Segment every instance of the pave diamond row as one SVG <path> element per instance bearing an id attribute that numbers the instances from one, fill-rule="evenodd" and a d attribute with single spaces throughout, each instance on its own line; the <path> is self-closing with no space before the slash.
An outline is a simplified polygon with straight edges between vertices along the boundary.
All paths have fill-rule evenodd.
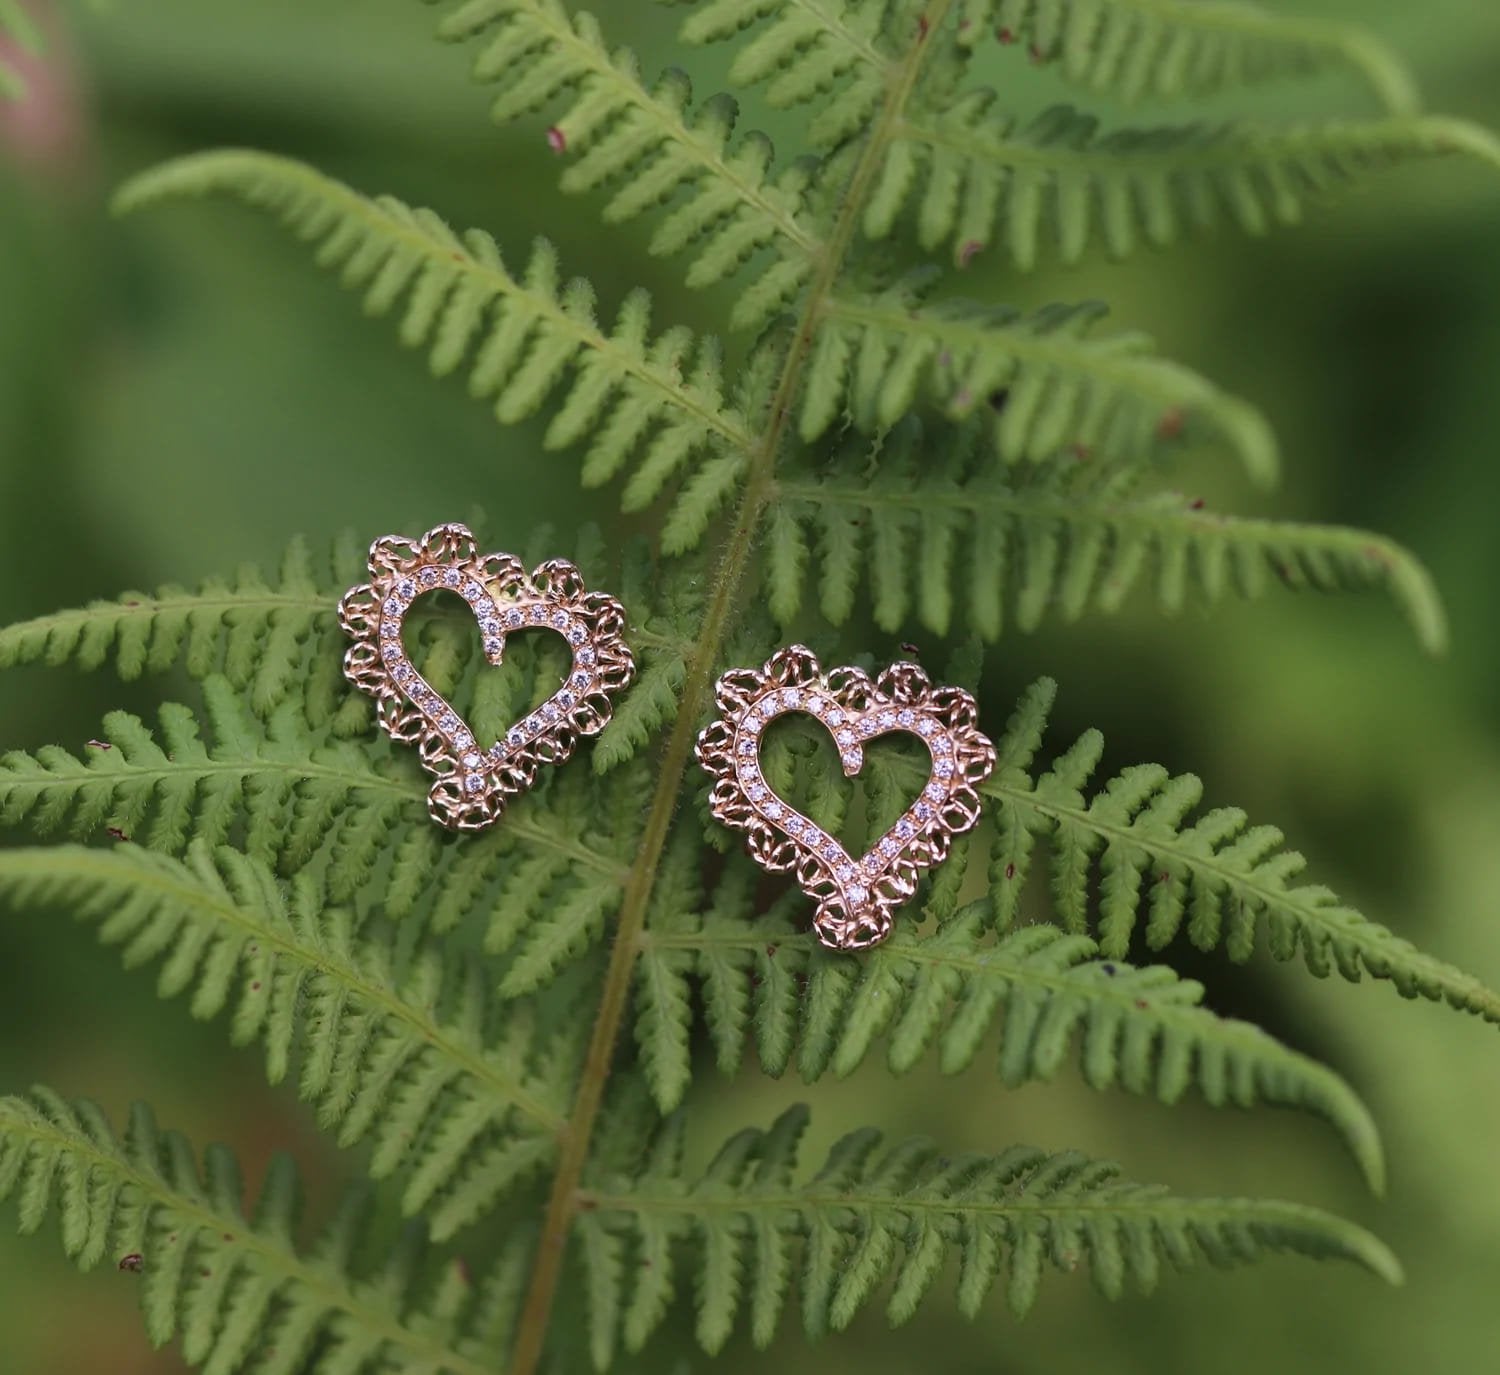
<path id="1" fill-rule="evenodd" d="M 466 793 L 477 796 L 487 791 L 494 770 L 565 718 L 596 684 L 597 656 L 586 622 L 533 593 L 510 597 L 452 567 L 425 566 L 397 579 L 381 604 L 378 633 L 381 659 L 392 680 L 447 742 L 463 768 L 462 786 Z M 486 659 L 494 665 L 500 663 L 507 632 L 532 627 L 549 627 L 563 636 L 572 650 L 573 666 L 561 690 L 534 712 L 515 725 L 487 751 L 481 751 L 470 729 L 412 665 L 401 641 L 404 618 L 418 595 L 439 588 L 455 591 L 470 605 L 480 626 Z"/>
<path id="2" fill-rule="evenodd" d="M 870 900 L 870 889 L 915 841 L 941 824 L 938 817 L 955 775 L 955 744 L 950 731 L 937 717 L 919 708 L 896 706 L 853 711 L 815 689 L 772 688 L 751 702 L 739 721 L 733 744 L 737 781 L 754 808 L 764 819 L 813 853 L 841 893 L 848 911 L 862 909 Z M 809 713 L 825 723 L 838 743 L 845 775 L 855 775 L 863 766 L 862 742 L 890 732 L 916 733 L 927 745 L 932 756 L 931 777 L 920 796 L 861 862 L 855 863 L 836 839 L 778 799 L 760 774 L 759 746 L 763 731 L 773 719 L 793 711 Z"/>

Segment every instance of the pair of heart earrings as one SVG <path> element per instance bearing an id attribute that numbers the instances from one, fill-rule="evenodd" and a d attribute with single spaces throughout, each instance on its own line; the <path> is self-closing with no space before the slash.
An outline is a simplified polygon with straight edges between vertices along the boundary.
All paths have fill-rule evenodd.
<path id="1" fill-rule="evenodd" d="M 817 906 L 813 927 L 823 944 L 845 951 L 869 947 L 889 935 L 894 910 L 913 896 L 920 872 L 944 860 L 954 837 L 971 829 L 980 817 L 977 787 L 995 767 L 995 747 L 977 728 L 976 700 L 959 687 L 935 686 L 917 665 L 899 661 L 873 677 L 855 666 L 824 670 L 810 650 L 794 644 L 778 650 L 760 669 L 732 668 L 717 680 L 718 716 L 697 737 L 697 760 L 714 779 L 709 800 L 716 819 L 746 834 L 748 851 L 767 871 L 790 871 Z M 548 560 L 529 572 L 509 553 L 480 554 L 470 530 L 457 523 L 440 525 L 419 539 L 384 535 L 369 548 L 370 582 L 350 588 L 339 604 L 340 623 L 354 641 L 344 660 L 349 681 L 376 700 L 380 725 L 395 740 L 418 745 L 422 765 L 436 778 L 428 795 L 432 819 L 454 830 L 476 831 L 500 819 L 508 798 L 531 787 L 541 766 L 565 762 L 581 737 L 599 733 L 612 716 L 613 700 L 634 679 L 634 658 L 624 639 L 625 609 L 612 595 L 589 591 L 575 566 L 561 559 Z M 759 745 L 770 722 L 793 711 L 811 715 L 831 731 L 846 777 L 861 772 L 864 742 L 900 731 L 917 736 L 930 752 L 929 776 L 919 797 L 861 860 L 851 858 L 837 839 L 776 795 L 760 771 Z M 488 749 L 411 662 L 401 638 L 406 614 L 424 592 L 446 589 L 465 599 L 479 624 L 486 662 L 500 666 L 510 632 L 547 627 L 568 642 L 573 664 L 558 690 Z"/>

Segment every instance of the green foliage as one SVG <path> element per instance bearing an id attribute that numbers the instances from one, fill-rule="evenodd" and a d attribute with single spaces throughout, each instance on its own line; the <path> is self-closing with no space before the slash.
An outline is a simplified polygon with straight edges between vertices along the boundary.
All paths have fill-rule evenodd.
<path id="1" fill-rule="evenodd" d="M 23 1231 L 36 1231 L 56 1212 L 66 1253 L 85 1270 L 108 1260 L 140 1269 L 146 1330 L 158 1345 L 178 1336 L 185 1359 L 211 1375 L 231 1375 L 251 1362 L 262 1375 L 334 1375 L 376 1363 L 390 1368 L 484 1375 L 492 1369 L 487 1353 L 505 1340 L 513 1315 L 518 1278 L 514 1256 L 505 1256 L 484 1283 L 475 1286 L 453 1259 L 430 1281 L 420 1278 L 421 1247 L 410 1234 L 388 1251 L 380 1267 L 362 1268 L 368 1204 L 357 1192 L 349 1197 L 312 1248 L 301 1253 L 294 1240 L 300 1204 L 298 1180 L 289 1158 L 278 1156 L 251 1211 L 245 1210 L 240 1167 L 227 1147 L 210 1147 L 201 1169 L 183 1136 L 160 1132 L 146 1107 L 135 1108 L 124 1140 L 117 1139 L 95 1105 L 69 1103 L 40 1089 L 27 1098 L 0 1098 L 0 1197 L 15 1198 Z"/>
<path id="2" fill-rule="evenodd" d="M 699 1017 L 721 1070 L 741 1072 L 749 1045 L 768 1074 L 848 1075 L 883 1047 L 889 1071 L 966 1068 L 992 1043 L 1003 1089 L 1077 1069 L 1089 1087 L 1223 1106 L 1289 1105 L 1325 1118 L 1378 1190 L 1383 1156 L 1370 1114 L 1337 1074 L 1250 1025 L 1213 1014 L 1197 981 L 1124 957 L 1187 939 L 1241 962 L 1258 949 L 1500 1020 L 1500 997 L 1299 877 L 1303 857 L 1233 807 L 1201 811 L 1198 779 L 1139 764 L 1096 784 L 1098 732 L 1036 767 L 1054 687 L 1040 680 L 1000 734 L 982 823 L 929 878 L 885 947 L 853 958 L 816 947 L 800 897 L 776 891 L 704 816 L 690 755 L 720 671 L 761 658 L 794 627 L 842 663 L 860 659 L 865 610 L 885 632 L 1032 629 L 1048 614 L 1112 613 L 1146 577 L 1165 611 L 1268 586 L 1385 591 L 1431 650 L 1444 643 L 1442 608 L 1413 556 L 1360 531 L 1210 515 L 1158 482 L 1198 449 L 1232 451 L 1255 479 L 1275 476 L 1278 447 L 1259 412 L 1125 332 L 1095 333 L 1103 306 L 1056 303 L 1029 311 L 959 298 L 957 273 L 1002 239 L 1017 263 L 1167 242 L 1221 211 L 1250 231 L 1296 216 L 1315 194 L 1409 157 L 1458 150 L 1495 162 L 1494 140 L 1457 122 L 1418 118 L 1401 65 L 1358 31 L 1178 0 L 708 0 L 683 20 L 684 43 L 734 42 L 730 81 L 775 108 L 807 107 L 805 145 L 780 159 L 725 94 L 696 100 L 679 71 L 660 76 L 559 0 L 443 0 L 442 35 L 471 43 L 498 121 L 526 120 L 562 159 L 561 183 L 613 223 L 649 222 L 652 252 L 682 258 L 689 285 L 719 287 L 724 340 L 651 318 L 645 293 L 628 289 L 608 322 L 544 241 L 513 271 L 494 239 L 265 152 L 205 152 L 144 173 L 120 192 L 122 209 L 223 191 L 271 212 L 440 375 L 461 375 L 502 424 L 541 418 L 548 448 L 578 450 L 582 482 L 613 483 L 650 538 L 606 559 L 596 535 L 572 540 L 591 585 L 619 591 L 642 672 L 590 756 L 547 776 L 487 834 L 445 837 L 426 819 L 418 761 L 373 734 L 371 712 L 342 685 L 334 602 L 363 566 L 352 537 L 326 561 L 294 545 L 281 570 L 103 602 L 0 630 L 0 662 L 171 675 L 180 691 L 151 724 L 117 711 L 78 755 L 53 745 L 0 758 L 0 823 L 68 843 L 0 852 L 0 894 L 9 906 L 70 909 L 204 1020 L 224 1013 L 234 1041 L 263 1043 L 272 1082 L 288 1077 L 415 1232 L 496 1258 L 492 1282 L 472 1288 L 452 1256 L 396 1249 L 372 1272 L 354 1260 L 355 1204 L 306 1256 L 291 1243 L 290 1176 L 276 1171 L 249 1222 L 227 1153 L 197 1164 L 139 1113 L 121 1144 L 94 1110 L 41 1093 L 0 1103 L 0 1186 L 33 1229 L 56 1202 L 70 1256 L 141 1255 L 149 1330 L 213 1372 L 384 1369 L 531 1374 L 570 1339 L 560 1275 L 570 1240 L 588 1298 L 587 1342 L 599 1367 L 653 1337 L 692 1265 L 698 1341 L 718 1351 L 746 1306 L 753 1339 L 770 1341 L 794 1283 L 809 1334 L 845 1327 L 889 1280 L 888 1316 L 904 1321 L 952 1258 L 963 1312 L 975 1314 L 1001 1271 L 1015 1312 L 1029 1308 L 1044 1267 L 1085 1263 L 1106 1295 L 1153 1287 L 1163 1264 L 1234 1263 L 1283 1249 L 1400 1275 L 1379 1242 L 1309 1207 L 1256 1200 L 1189 1200 L 1119 1180 L 1112 1167 L 1015 1146 L 966 1157 L 856 1131 L 799 1183 L 800 1111 L 733 1139 L 690 1181 L 677 1105 L 690 1114 Z M 1056 109 L 1026 127 L 967 79 L 973 49 L 995 37 L 1123 98 L 1198 94 L 1333 64 L 1354 67 L 1394 113 L 1380 122 L 1105 131 L 1089 113 Z M 560 647 L 514 641 L 500 673 L 485 669 L 468 609 L 434 604 L 408 643 L 426 678 L 488 739 L 553 691 Z M 824 740 L 807 728 L 766 742 L 765 776 L 846 833 L 872 835 L 925 779 L 909 757 L 873 756 L 851 792 Z M 550 1178 L 540 1236 L 512 1226 Z M 953 677 L 977 686 L 977 648 L 963 646 Z M 1045 849 L 1048 895 L 1027 889 Z"/>
<path id="3" fill-rule="evenodd" d="M 20 52 L 35 56 L 42 51 L 42 38 L 34 20 L 21 0 L 0 0 L 0 43 L 11 45 Z M 4 51 L 0 49 L 0 100 L 17 99 L 25 95 L 25 80 Z"/>
<path id="4" fill-rule="evenodd" d="M 628 1348 L 640 1348 L 660 1321 L 678 1285 L 678 1270 L 691 1274 L 698 1341 L 712 1353 L 726 1342 L 744 1306 L 755 1344 L 767 1346 L 777 1330 L 794 1282 L 806 1332 L 811 1338 L 844 1328 L 889 1280 L 886 1314 L 894 1324 L 909 1320 L 949 1260 L 957 1260 L 959 1307 L 972 1316 L 1004 1270 L 1005 1299 L 1018 1317 L 1032 1306 L 1045 1269 L 1072 1270 L 1086 1255 L 1094 1284 L 1109 1298 L 1155 1288 L 1164 1262 L 1179 1270 L 1203 1263 L 1236 1266 L 1275 1250 L 1352 1260 L 1392 1282 L 1400 1278 L 1395 1258 L 1367 1233 L 1311 1208 L 1294 1204 L 1231 1199 L 1188 1199 L 1122 1179 L 1116 1166 L 1069 1152 L 1053 1155 L 1020 1145 L 994 1155 L 942 1156 L 929 1140 L 907 1140 L 881 1150 L 880 1132 L 853 1132 L 834 1145 L 816 1175 L 797 1181 L 799 1145 L 809 1114 L 800 1106 L 787 1112 L 767 1131 L 744 1130 L 726 1142 L 699 1178 L 683 1178 L 680 1122 L 674 1119 L 631 1169 L 591 1181 L 583 1195 L 576 1250 L 585 1271 L 596 1366 L 608 1367 L 620 1332 Z"/>

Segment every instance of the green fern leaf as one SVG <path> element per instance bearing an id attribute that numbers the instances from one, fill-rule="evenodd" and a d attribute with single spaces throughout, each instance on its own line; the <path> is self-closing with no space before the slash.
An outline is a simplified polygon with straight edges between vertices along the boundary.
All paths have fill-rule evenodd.
<path id="1" fill-rule="evenodd" d="M 302 646 L 317 629 L 334 629 L 334 603 L 327 589 L 356 581 L 364 559 L 347 541 L 335 551 L 331 565 L 317 565 L 300 540 L 289 547 L 277 579 L 266 579 L 255 567 L 243 567 L 232 581 L 209 579 L 194 592 L 170 585 L 153 594 L 136 593 L 0 628 L 0 669 L 33 662 L 93 669 L 109 662 L 123 679 L 167 671 L 181 662 L 195 678 L 220 672 L 262 712 L 280 702 L 295 684 L 314 719 L 327 720 L 347 694 L 335 661 L 310 677 Z"/>
<path id="2" fill-rule="evenodd" d="M 925 303 L 935 276 L 916 272 L 868 300 L 840 300 L 830 303 L 809 367 L 800 419 L 804 440 L 817 439 L 846 412 L 863 431 L 885 431 L 922 403 L 955 420 L 996 408 L 994 440 L 1005 459 L 1036 461 L 1053 457 L 1063 446 L 1081 446 L 1101 460 L 1138 459 L 1159 450 L 1163 441 L 1199 428 L 1234 450 L 1255 480 L 1269 484 L 1279 466 L 1274 438 L 1257 411 L 1185 369 L 1151 356 L 1143 335 L 1090 336 L 1090 330 L 1106 311 L 1099 305 L 1052 305 L 1032 315 L 956 301 Z"/>
<path id="3" fill-rule="evenodd" d="M 1206 950 L 1222 945 L 1231 960 L 1246 961 L 1260 943 L 1281 961 L 1301 955 L 1309 971 L 1321 977 L 1335 971 L 1353 981 L 1367 975 L 1391 981 L 1404 997 L 1427 997 L 1500 1024 L 1500 996 L 1475 979 L 1427 954 L 1343 903 L 1326 886 L 1294 882 L 1306 863 L 1302 854 L 1285 848 L 1282 833 L 1272 826 L 1252 825 L 1238 808 L 1214 808 L 1189 821 L 1204 792 L 1200 780 L 1150 764 L 1127 768 L 1090 796 L 1085 792 L 1104 746 L 1099 732 L 1089 731 L 1039 776 L 1028 768 L 1039 703 L 1049 701 L 1054 685 L 1044 679 L 1016 719 L 1026 738 L 1017 764 L 1006 764 L 1007 746 L 1001 743 L 1001 767 L 979 788 L 1002 841 L 991 852 L 993 903 L 1002 924 L 1010 919 L 1038 839 L 1051 850 L 1051 891 L 1056 918 L 1065 929 L 1080 933 L 1097 917 L 1102 952 L 1113 958 L 1123 956 L 1143 916 L 1148 947 L 1161 950 L 1185 928 L 1193 945 Z M 904 761 L 892 761 L 891 768 L 903 771 L 912 795 L 925 780 Z"/>
<path id="4" fill-rule="evenodd" d="M 896 1323 L 909 1318 L 947 1260 L 958 1259 L 961 1308 L 972 1318 L 1004 1269 L 1007 1301 L 1019 1316 L 1030 1308 L 1044 1270 L 1087 1263 L 1096 1286 L 1108 1297 L 1155 1288 L 1164 1260 L 1175 1269 L 1243 1264 L 1277 1252 L 1350 1260 L 1391 1283 L 1400 1282 L 1401 1270 L 1385 1246 L 1357 1227 L 1303 1205 L 1247 1199 L 1188 1199 L 1122 1179 L 1116 1167 L 1071 1152 L 1052 1156 L 1020 1145 L 994 1156 L 943 1156 L 926 1140 L 901 1142 L 880 1153 L 880 1134 L 867 1129 L 841 1139 L 817 1174 L 801 1183 L 792 1179 L 807 1109 L 792 1108 L 768 1132 L 744 1131 L 731 1138 L 700 1177 L 687 1181 L 678 1162 L 649 1164 L 637 1177 L 594 1177 L 580 1198 L 592 1237 L 614 1232 L 652 1265 L 620 1263 L 618 1248 L 592 1244 L 575 1250 L 596 1301 L 590 1313 L 598 1349 L 613 1349 L 615 1314 L 630 1308 L 635 1284 L 648 1286 L 657 1309 L 665 1281 L 656 1266 L 680 1264 L 696 1292 L 699 1343 L 714 1353 L 731 1332 L 747 1277 L 751 1288 L 752 1336 L 762 1346 L 773 1336 L 790 1288 L 794 1253 L 802 1251 L 801 1307 L 809 1336 L 845 1326 L 887 1280 L 894 1280 L 886 1315 Z M 626 1332 L 627 1346 L 639 1347 L 650 1328 L 639 1322 Z"/>
<path id="5" fill-rule="evenodd" d="M 492 238 L 476 230 L 458 236 L 430 211 L 415 210 L 388 196 L 373 201 L 291 159 L 233 150 L 185 157 L 140 175 L 119 192 L 116 207 L 125 212 L 172 197 L 228 192 L 271 210 L 301 237 L 317 244 L 321 265 L 339 271 L 346 287 L 363 290 L 366 310 L 381 316 L 406 303 L 399 334 L 409 348 L 427 348 L 432 371 L 439 376 L 465 367 L 473 396 L 490 400 L 500 423 L 515 423 L 544 408 L 554 393 L 562 394 L 546 437 L 549 447 L 568 447 L 590 436 L 582 467 L 586 482 L 602 485 L 630 465 L 653 474 L 651 496 L 668 477 L 729 451 L 745 454 L 754 444 L 744 410 L 724 399 L 717 349 L 673 328 L 651 339 L 647 298 L 639 292 L 625 300 L 613 329 L 606 333 L 595 318 L 593 289 L 579 279 L 562 285 L 553 248 L 540 241 L 522 278 L 510 275 Z"/>
<path id="6" fill-rule="evenodd" d="M 636 55 L 623 48 L 611 51 L 594 17 L 584 12 L 574 16 L 547 0 L 461 0 L 444 19 L 439 32 L 448 40 L 484 42 L 475 62 L 475 77 L 497 88 L 491 115 L 505 122 L 562 99 L 566 106 L 546 133 L 553 152 L 571 159 L 561 181 L 564 191 L 585 192 L 612 185 L 603 218 L 616 224 L 678 199 L 653 236 L 651 252 L 666 255 L 689 252 L 688 285 L 703 288 L 737 272 L 745 260 L 769 249 L 777 262 L 761 274 L 759 317 L 741 323 L 757 324 L 788 303 L 812 272 L 821 244 L 805 218 L 806 168 L 795 166 L 773 176 L 770 141 L 755 133 L 734 141 L 737 108 L 729 97 L 714 97 L 691 110 L 691 86 L 682 71 L 670 70 L 650 89 L 642 80 Z"/>
<path id="7" fill-rule="evenodd" d="M 111 852 L 63 847 L 0 852 L 0 891 L 15 905 L 66 903 L 80 919 L 98 923 L 101 940 L 122 946 L 127 965 L 161 959 L 158 989 L 164 997 L 190 991 L 193 1016 L 213 1018 L 237 995 L 231 1030 L 236 1042 L 265 1041 L 269 1078 L 277 1082 L 300 1060 L 300 1093 L 318 1105 L 321 1120 L 345 1146 L 371 1141 L 371 1174 L 379 1178 L 401 1168 L 407 1177 L 402 1206 L 408 1214 L 423 1213 L 435 1237 L 446 1237 L 547 1163 L 565 1119 L 566 1088 L 515 1017 L 497 1036 L 477 969 L 454 970 L 431 943 L 411 957 L 399 956 L 393 937 L 353 923 L 347 913 L 327 906 L 309 883 L 298 883 L 287 902 L 269 873 L 235 851 L 194 846 L 182 862 L 124 847 Z"/>
<path id="8" fill-rule="evenodd" d="M 957 608 L 967 603 L 968 625 L 985 639 L 997 639 L 1007 619 L 1029 632 L 1049 613 L 1073 621 L 1089 610 L 1116 611 L 1136 586 L 1149 581 L 1163 610 L 1176 614 L 1191 599 L 1213 604 L 1232 593 L 1255 598 L 1272 585 L 1323 591 L 1381 590 L 1396 603 L 1427 650 L 1437 653 L 1446 646 L 1446 618 L 1429 574 L 1409 553 L 1381 537 L 1353 529 L 1220 516 L 1175 493 L 1133 494 L 1136 475 L 1086 460 L 998 470 L 970 441 L 945 439 L 937 456 L 917 426 L 905 425 L 883 438 L 859 477 L 819 477 L 790 470 L 777 481 L 778 501 L 765 557 L 770 609 L 783 624 L 798 616 L 807 584 L 816 587 L 821 612 L 836 625 L 849 617 L 860 585 L 873 588 L 876 624 L 893 633 L 915 618 L 936 634 L 948 634 Z"/>
<path id="9" fill-rule="evenodd" d="M 224 1146 L 210 1147 L 201 1170 L 188 1143 L 178 1133 L 161 1134 L 145 1106 L 134 1108 L 124 1141 L 116 1139 L 98 1108 L 87 1102 L 70 1105 L 48 1090 L 37 1090 L 28 1098 L 0 1098 L 0 1196 L 16 1199 L 22 1232 L 35 1232 L 52 1213 L 59 1217 L 64 1251 L 84 1270 L 113 1259 L 139 1267 L 148 1332 L 158 1345 L 178 1336 L 185 1360 L 210 1375 L 233 1375 L 253 1357 L 260 1375 L 340 1375 L 375 1362 L 392 1369 L 444 1371 L 454 1375 L 491 1375 L 494 1346 L 510 1326 L 516 1256 L 509 1247 L 484 1285 L 467 1284 L 456 1262 L 450 1262 L 435 1285 L 417 1285 L 408 1242 L 389 1255 L 383 1271 L 355 1272 L 351 1263 L 369 1208 L 352 1195 L 309 1253 L 300 1255 L 293 1242 L 298 1182 L 288 1160 L 279 1157 L 252 1212 L 245 1209 L 239 1165 Z"/>
<path id="10" fill-rule="evenodd" d="M 1162 966 L 1140 968 L 1101 959 L 1095 942 L 1045 925 L 1027 926 L 988 945 L 982 937 L 991 915 L 984 901 L 968 905 L 929 935 L 900 931 L 858 964 L 825 954 L 811 935 L 781 918 L 685 917 L 650 928 L 638 967 L 638 1036 L 649 1065 L 682 1015 L 663 1025 L 658 990 L 669 983 L 686 999 L 689 975 L 698 975 L 718 1012 L 715 1034 L 723 1058 L 736 1065 L 744 1042 L 766 1030 L 759 1009 L 771 965 L 780 979 L 805 988 L 799 1009 L 800 1073 L 811 1082 L 829 1070 L 843 1078 L 864 1062 L 879 1039 L 886 1039 L 891 1071 L 905 1073 L 935 1044 L 944 1073 L 956 1073 L 971 1064 L 997 1022 L 1003 1029 L 998 1070 L 1008 1087 L 1057 1075 L 1077 1044 L 1084 1078 L 1095 1088 L 1121 1087 L 1171 1103 L 1195 1086 L 1213 1106 L 1273 1103 L 1300 1107 L 1323 1117 L 1339 1132 L 1375 1190 L 1383 1186 L 1383 1166 L 1378 1137 L 1367 1111 L 1339 1077 L 1247 1024 L 1221 1018 L 1201 1007 L 1202 987 Z M 663 1111 L 676 1107 L 678 1080 L 654 1076 L 653 1087 Z M 724 984 L 738 983 L 738 996 L 724 999 Z M 771 1046 L 773 1070 L 780 1056 Z"/>
<path id="11" fill-rule="evenodd" d="M 808 126 L 808 142 L 816 147 L 832 147 L 864 127 L 879 106 L 895 63 L 884 47 L 882 28 L 896 29 L 889 0 L 711 0 L 697 6 L 680 28 L 680 38 L 692 45 L 737 39 L 737 49 L 729 70 L 730 83 L 741 86 L 763 85 L 766 101 L 774 108 L 789 108 L 816 100 L 822 107 Z M 759 30 L 748 42 L 740 38 L 741 31 L 755 24 Z"/>
<path id="12" fill-rule="evenodd" d="M 1344 66 L 1358 74 L 1388 111 L 1405 114 L 1416 108 L 1417 97 L 1411 78 L 1397 57 L 1361 27 L 1319 20 L 1283 17 L 1239 0 L 962 0 L 958 25 L 960 41 L 975 45 L 992 33 L 1003 43 L 1025 44 L 1036 61 L 1054 62 L 1069 80 L 1132 100 L 1202 95 L 1242 84 L 1301 74 L 1327 66 Z"/>
<path id="13" fill-rule="evenodd" d="M 1077 262 L 1097 237 L 1112 257 L 1125 257 L 1144 241 L 1159 248 L 1226 219 L 1252 234 L 1301 220 L 1305 205 L 1368 173 L 1413 159 L 1465 152 L 1500 167 L 1500 147 L 1488 132 L 1455 120 L 1419 117 L 1274 128 L 1248 124 L 1172 126 L 1099 132 L 1099 119 L 1066 106 L 1051 107 L 1023 126 L 999 109 L 993 91 L 979 91 L 922 119 L 911 119 L 889 147 L 863 221 L 866 233 L 878 238 L 891 234 L 905 205 L 915 205 L 919 240 L 929 252 L 952 240 L 954 262 L 965 267 L 982 249 L 1000 242 L 1018 266 L 1030 270 L 1049 247 L 1065 262 Z"/>

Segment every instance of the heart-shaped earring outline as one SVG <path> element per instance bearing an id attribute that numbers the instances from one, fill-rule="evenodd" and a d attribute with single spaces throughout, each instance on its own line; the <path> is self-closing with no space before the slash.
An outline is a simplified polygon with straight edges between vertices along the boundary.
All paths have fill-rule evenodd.
<path id="1" fill-rule="evenodd" d="M 479 554 L 472 532 L 459 522 L 436 526 L 419 539 L 387 534 L 370 545 L 368 564 L 371 582 L 350 587 L 338 605 L 339 622 L 353 641 L 344 658 L 344 674 L 354 686 L 376 699 L 379 724 L 397 742 L 418 744 L 422 766 L 436 778 L 428 794 L 431 819 L 453 830 L 477 831 L 502 817 L 508 798 L 532 787 L 541 764 L 560 764 L 570 757 L 579 737 L 597 734 L 613 716 L 612 696 L 627 687 L 635 675 L 634 657 L 623 639 L 626 611 L 615 597 L 588 590 L 576 566 L 563 559 L 547 560 L 527 574 L 521 561 L 508 553 Z M 553 629 L 570 645 L 574 664 L 557 691 L 487 751 L 481 751 L 470 727 L 418 672 L 405 653 L 401 633 L 406 613 L 421 594 L 440 589 L 454 591 L 470 605 L 480 629 L 487 663 L 500 666 L 508 633 L 533 627 Z"/>
<path id="2" fill-rule="evenodd" d="M 709 796 L 711 814 L 722 823 L 746 833 L 748 853 L 769 872 L 793 871 L 803 892 L 818 904 L 813 925 L 822 944 L 846 952 L 879 944 L 892 930 L 894 910 L 914 896 L 920 872 L 946 859 L 953 837 L 972 829 L 981 815 L 977 787 L 994 769 L 997 757 L 993 743 L 977 729 L 978 707 L 972 695 L 954 686 L 934 686 L 920 666 L 905 662 L 893 663 L 872 680 L 864 670 L 848 665 L 823 672 L 816 655 L 800 644 L 779 649 L 760 669 L 731 669 L 718 679 L 714 692 L 721 715 L 698 735 L 697 760 L 715 780 Z M 895 731 L 914 735 L 926 744 L 932 757 L 928 781 L 918 799 L 860 860 L 854 861 L 835 838 L 776 795 L 759 771 L 759 745 L 766 724 L 790 710 L 822 720 L 839 746 L 844 775 L 853 777 L 863 768 L 863 742 Z"/>

